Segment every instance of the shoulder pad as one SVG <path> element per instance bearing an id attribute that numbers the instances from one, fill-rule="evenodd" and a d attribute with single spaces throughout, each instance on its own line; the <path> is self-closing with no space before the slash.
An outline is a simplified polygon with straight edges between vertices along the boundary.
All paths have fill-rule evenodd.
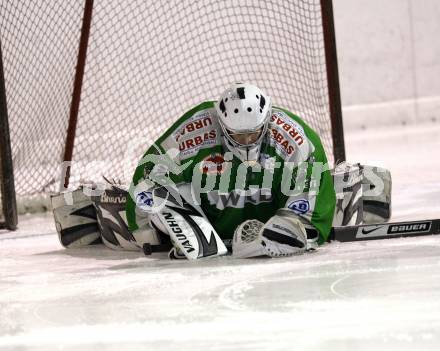
<path id="1" fill-rule="evenodd" d="M 170 134 L 164 139 L 161 145 L 165 150 L 176 149 L 176 158 L 183 160 L 195 156 L 201 149 L 210 148 L 220 143 L 221 129 L 218 122 L 217 114 L 215 108 L 211 107 L 196 112 L 178 123 L 174 127 Z"/>
<path id="2" fill-rule="evenodd" d="M 275 147 L 278 154 L 287 161 L 299 163 L 307 160 L 312 152 L 314 151 L 314 147 L 306 135 L 302 126 L 283 111 L 278 109 L 274 108 L 272 114 L 269 125 L 269 134 L 270 144 Z"/>

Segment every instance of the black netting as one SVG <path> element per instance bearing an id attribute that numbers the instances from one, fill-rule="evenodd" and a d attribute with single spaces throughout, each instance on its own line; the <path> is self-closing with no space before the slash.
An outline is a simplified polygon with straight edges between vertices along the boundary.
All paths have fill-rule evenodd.
<path id="1" fill-rule="evenodd" d="M 72 186 L 82 179 L 99 180 L 102 173 L 128 182 L 141 153 L 182 113 L 203 100 L 216 99 L 231 82 L 244 81 L 256 84 L 272 96 L 275 105 L 286 107 L 304 118 L 321 135 L 329 158 L 333 161 L 320 4 L 320 0 L 282 1 L 274 0 L 219 1 L 215 0 L 189 1 L 173 0 L 143 1 L 113 1 L 95 1 L 74 153 L 74 164 L 72 170 Z M 53 1 L 40 4 L 0 0 L 0 33 L 3 47 L 17 192 L 22 194 L 57 189 L 60 178 L 59 169 L 65 138 L 84 5 L 79 1 Z"/>

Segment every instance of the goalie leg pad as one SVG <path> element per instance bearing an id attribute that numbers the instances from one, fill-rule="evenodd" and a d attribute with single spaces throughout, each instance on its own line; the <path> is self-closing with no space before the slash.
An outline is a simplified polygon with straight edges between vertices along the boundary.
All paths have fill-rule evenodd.
<path id="1" fill-rule="evenodd" d="M 340 163 L 333 171 L 334 182 L 337 199 L 336 209 L 333 226 L 367 224 L 382 223 L 388 221 L 391 216 L 391 199 L 392 181 L 390 171 L 386 169 L 378 167 L 358 164 Z"/>
<path id="2" fill-rule="evenodd" d="M 363 203 L 362 192 L 363 188 L 362 184 L 363 178 L 363 167 L 359 164 L 350 164 L 345 162 L 338 165 L 333 171 L 333 178 L 337 201 L 333 223 L 334 226 L 356 225 L 362 223 L 363 219 Z"/>
<path id="3" fill-rule="evenodd" d="M 112 186 L 111 188 L 104 190 L 101 196 L 97 196 L 93 197 L 95 208 L 96 208 L 98 223 L 100 230 L 103 243 L 108 247 L 115 250 L 121 250 L 139 251 L 140 247 L 136 244 L 136 240 L 132 234 L 128 229 L 125 211 L 126 200 L 128 192 L 115 186 Z"/>
<path id="4" fill-rule="evenodd" d="M 386 222 L 391 218 L 391 200 L 392 180 L 390 171 L 383 168 L 363 165 L 363 181 L 362 179 L 363 187 L 363 223 L 369 224 Z"/>
<path id="5" fill-rule="evenodd" d="M 101 243 L 99 230 L 97 220 L 96 211 L 90 198 L 84 194 L 82 186 L 78 189 L 53 195 L 50 197 L 56 228 L 60 243 L 67 248 L 74 248 L 81 247 L 93 244 Z"/>
<path id="6" fill-rule="evenodd" d="M 169 236 L 153 226 L 151 222 L 145 221 L 141 227 L 137 230 L 130 232 L 128 228 L 125 209 L 128 192 L 114 185 L 110 188 L 105 190 L 101 196 L 94 198 L 94 203 L 97 213 L 98 222 L 104 244 L 111 249 L 135 251 L 144 250 L 144 245 L 150 246 L 153 252 L 170 250 L 171 245 Z"/>

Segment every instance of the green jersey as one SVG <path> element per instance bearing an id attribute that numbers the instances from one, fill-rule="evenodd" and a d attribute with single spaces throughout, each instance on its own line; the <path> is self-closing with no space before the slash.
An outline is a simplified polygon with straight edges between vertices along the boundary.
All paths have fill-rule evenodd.
<path id="1" fill-rule="evenodd" d="M 138 230 L 142 225 L 142 214 L 136 207 L 136 197 L 132 190 L 143 181 L 152 180 L 156 183 L 159 175 L 169 184 L 191 183 L 196 200 L 222 239 L 231 239 L 237 226 L 247 219 L 257 219 L 263 223 L 280 211 L 285 215 L 295 216 L 301 219 L 309 236 L 319 235 L 319 243 L 324 242 L 328 237 L 332 224 L 336 199 L 332 178 L 328 169 L 326 156 L 319 137 L 302 119 L 285 109 L 273 107 L 271 117 L 266 134 L 262 142 L 258 161 L 253 163 L 244 163 L 227 150 L 213 101 L 208 101 L 196 106 L 181 117 L 148 149 L 139 163 L 133 177 L 126 209 L 127 218 L 130 230 Z"/>

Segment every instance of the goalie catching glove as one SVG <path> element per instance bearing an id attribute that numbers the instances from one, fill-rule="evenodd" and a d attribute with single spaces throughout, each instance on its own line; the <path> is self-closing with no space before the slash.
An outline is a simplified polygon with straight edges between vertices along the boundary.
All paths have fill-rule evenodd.
<path id="1" fill-rule="evenodd" d="M 307 236 L 305 228 L 299 219 L 279 215 L 275 215 L 265 224 L 255 219 L 248 220 L 239 225 L 235 231 L 232 246 L 233 256 L 237 258 L 245 258 L 261 256 L 280 257 L 301 254 L 308 250 Z"/>

